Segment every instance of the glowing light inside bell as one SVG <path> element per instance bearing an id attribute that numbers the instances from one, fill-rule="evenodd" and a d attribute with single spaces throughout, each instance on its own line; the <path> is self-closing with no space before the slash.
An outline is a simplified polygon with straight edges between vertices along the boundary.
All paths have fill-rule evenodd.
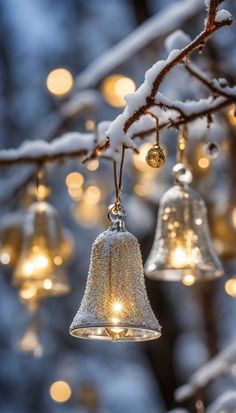
<path id="1" fill-rule="evenodd" d="M 44 289 L 49 290 L 52 288 L 52 284 L 53 285 L 51 280 L 49 279 L 45 279 L 43 283 L 43 285 Z"/>
<path id="2" fill-rule="evenodd" d="M 3 252 L 2 252 L 0 256 L 0 260 L 1 264 L 6 265 L 10 264 L 11 260 L 11 257 L 9 253 L 5 251 Z"/>
<path id="3" fill-rule="evenodd" d="M 182 283 L 187 286 L 190 286 L 194 284 L 195 282 L 195 276 L 191 274 L 186 274 L 182 279 Z"/>
<path id="4" fill-rule="evenodd" d="M 29 258 L 29 259 L 24 262 L 22 268 L 23 273 L 27 276 L 31 276 L 32 275 L 36 272 L 41 271 L 47 271 L 49 267 L 49 260 L 45 255 L 41 254 L 35 254 L 33 253 Z"/>
<path id="5" fill-rule="evenodd" d="M 236 279 L 234 278 L 227 280 L 225 284 L 225 290 L 227 294 L 233 297 L 236 297 Z"/>
<path id="6" fill-rule="evenodd" d="M 176 247 L 172 253 L 171 260 L 173 267 L 177 268 L 181 268 L 185 267 L 188 262 L 188 259 L 186 251 L 184 247 Z"/>
<path id="7" fill-rule="evenodd" d="M 108 328 L 106 328 L 106 333 L 115 341 L 122 339 L 127 334 L 128 330 L 127 328 L 123 328 L 118 326 L 118 325 L 121 321 L 122 315 L 123 309 L 124 311 L 124 306 L 121 302 L 117 301 L 115 301 L 111 306 L 111 310 L 112 314 L 111 321 L 113 325 L 114 323 L 114 327 Z"/>
<path id="8" fill-rule="evenodd" d="M 33 298 L 37 295 L 37 288 L 32 284 L 28 284 L 27 282 L 27 284 L 22 286 L 19 292 L 20 297 L 25 300 L 29 300 Z"/>

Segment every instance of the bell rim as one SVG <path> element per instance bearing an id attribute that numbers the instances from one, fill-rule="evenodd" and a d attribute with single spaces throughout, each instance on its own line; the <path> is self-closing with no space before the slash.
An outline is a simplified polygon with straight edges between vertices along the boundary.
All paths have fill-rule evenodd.
<path id="1" fill-rule="evenodd" d="M 195 276 L 195 282 L 208 281 L 212 280 L 217 279 L 223 276 L 225 272 L 223 268 L 219 268 L 214 270 L 195 269 L 190 267 L 191 268 L 180 268 L 176 269 L 172 268 L 168 268 L 156 269 L 152 271 L 145 270 L 145 277 L 149 279 L 158 280 L 177 282 L 181 282 L 184 276 L 191 274 Z"/>
<path id="2" fill-rule="evenodd" d="M 154 340 L 160 338 L 162 334 L 160 325 L 158 329 L 147 327 L 140 325 L 134 326 L 127 324 L 116 326 L 106 323 L 99 323 L 91 326 L 87 324 L 79 325 L 69 329 L 70 335 L 76 338 L 104 341 L 119 342 L 141 342 Z M 80 330 L 82 331 L 86 329 L 92 330 L 96 330 L 100 328 L 106 329 L 111 328 L 115 328 L 113 327 L 125 328 L 123 329 L 141 330 L 153 334 L 148 337 L 138 337 L 136 340 L 131 337 L 123 337 L 122 339 L 118 339 L 114 341 L 109 335 L 97 335 L 91 336 L 93 335 L 87 335 L 89 336 L 75 334 L 74 332 Z"/>

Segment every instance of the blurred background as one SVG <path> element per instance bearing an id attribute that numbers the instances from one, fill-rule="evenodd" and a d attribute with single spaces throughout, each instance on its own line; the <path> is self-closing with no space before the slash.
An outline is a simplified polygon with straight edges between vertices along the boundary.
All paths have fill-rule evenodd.
<path id="1" fill-rule="evenodd" d="M 205 120 L 195 121 L 189 128 L 189 160 L 193 170 L 194 184 L 207 203 L 212 236 L 219 255 L 224 264 L 227 275 L 218 280 L 190 286 L 179 283 L 146 281 L 151 304 L 163 328 L 163 336 L 159 340 L 142 344 L 117 344 L 77 340 L 69 335 L 68 330 L 73 317 L 78 308 L 84 291 L 92 243 L 97 235 L 108 226 L 107 207 L 113 200 L 112 164 L 106 160 L 95 160 L 83 165 L 76 159 L 48 166 L 46 172 L 47 185 L 41 188 L 60 214 L 63 227 L 66 268 L 70 292 L 62 296 L 46 298 L 39 305 L 29 298 L 28 291 L 20 290 L 12 285 L 12 278 L 22 245 L 22 223 L 27 209 L 33 199 L 34 187 L 34 169 L 30 166 L 19 166 L 1 170 L 0 185 L 1 228 L 0 263 L 0 413 L 85 413 L 164 412 L 178 406 L 174 399 L 174 390 L 186 381 L 193 372 L 235 339 L 236 305 L 236 197 L 235 187 L 236 121 L 233 107 L 215 116 L 211 131 L 222 150 L 216 160 L 210 161 L 203 152 L 203 146 L 209 134 Z M 204 1 L 195 0 L 109 0 L 66 0 L 0 0 L 0 149 L 16 147 L 26 140 L 39 139 L 51 140 L 67 131 L 91 132 L 98 121 L 115 119 L 124 106 L 124 95 L 135 90 L 143 80 L 145 71 L 156 61 L 166 56 L 164 40 L 174 30 L 181 28 L 192 37 L 201 30 L 205 13 Z M 169 130 L 161 133 L 161 141 L 167 152 L 167 164 L 160 170 L 152 170 L 145 162 L 145 153 L 152 143 L 136 140 L 140 148 L 139 156 L 128 152 L 125 164 L 124 191 L 123 198 L 128 217 L 126 228 L 139 238 L 144 261 L 150 251 L 155 231 L 156 219 L 160 197 L 172 184 L 171 171 L 175 161 L 176 131 Z M 236 45 L 235 23 L 229 28 L 219 31 L 207 46 L 202 55 L 195 55 L 195 61 L 206 71 L 235 83 Z M 163 84 L 162 91 L 172 99 L 196 99 L 207 96 L 207 92 L 181 68 L 176 68 Z M 215 382 L 205 391 L 205 401 L 210 402 L 221 392 L 235 388 L 235 379 L 233 375 Z M 236 5 L 227 1 L 228 10 L 236 17 Z M 193 412 L 193 399 L 182 406 Z M 142 27 L 140 35 L 135 31 Z"/>

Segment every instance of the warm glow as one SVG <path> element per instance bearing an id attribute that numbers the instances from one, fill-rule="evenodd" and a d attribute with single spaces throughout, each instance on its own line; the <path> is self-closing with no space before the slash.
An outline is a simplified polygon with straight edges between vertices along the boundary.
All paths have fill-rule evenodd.
<path id="1" fill-rule="evenodd" d="M 195 276 L 191 274 L 187 274 L 183 277 L 182 282 L 183 284 L 187 286 L 190 286 L 194 284 L 195 282 Z"/>
<path id="2" fill-rule="evenodd" d="M 176 247 L 172 253 L 171 261 L 173 266 L 173 267 L 177 268 L 181 268 L 186 266 L 187 262 L 187 257 L 188 259 L 185 249 L 182 247 Z"/>
<path id="3" fill-rule="evenodd" d="M 94 121 L 89 119 L 90 120 L 86 120 L 85 125 L 86 129 L 89 131 L 93 131 L 95 127 L 95 125 Z"/>
<path id="4" fill-rule="evenodd" d="M 102 93 L 105 100 L 111 105 L 115 107 L 123 107 L 125 106 L 125 102 L 124 98 L 127 94 L 135 92 L 136 86 L 133 80 L 129 78 L 122 75 L 117 74 L 109 76 L 103 81 L 102 86 Z"/>
<path id="5" fill-rule="evenodd" d="M 235 109 L 234 107 L 231 107 L 228 112 L 228 119 L 231 124 L 231 125 L 236 126 L 236 122 Z"/>
<path id="6" fill-rule="evenodd" d="M 49 196 L 51 192 L 49 187 L 45 186 L 47 185 L 39 184 L 41 185 L 37 185 L 39 186 L 35 188 L 35 195 L 37 196 L 38 200 L 44 201 L 42 200 L 44 200 Z"/>
<path id="7" fill-rule="evenodd" d="M 62 403 L 67 401 L 71 396 L 71 389 L 68 383 L 64 381 L 57 381 L 53 383 L 50 388 L 50 395 L 53 400 L 59 403 Z"/>
<path id="8" fill-rule="evenodd" d="M 68 192 L 72 199 L 76 200 L 76 201 L 80 200 L 80 199 L 82 195 L 83 191 L 81 187 L 76 187 L 72 186 L 68 188 Z"/>
<path id="9" fill-rule="evenodd" d="M 94 160 L 92 160 L 87 163 L 87 165 L 86 165 L 88 170 L 90 171 L 94 171 L 98 169 L 99 165 L 99 161 L 96 159 Z"/>
<path id="10" fill-rule="evenodd" d="M 37 295 L 37 288 L 32 284 L 26 284 L 21 287 L 19 291 L 19 295 L 22 299 L 27 300 L 29 300 L 33 298 Z"/>
<path id="11" fill-rule="evenodd" d="M 53 70 L 48 74 L 48 75 L 46 83 L 49 91 L 50 92 L 55 95 L 60 96 L 64 95 L 68 93 L 69 93 L 73 86 L 73 79 L 72 75 L 69 70 L 68 70 L 64 68 L 58 68 Z"/>
<path id="12" fill-rule="evenodd" d="M 84 178 L 83 175 L 78 172 L 72 172 L 68 174 L 66 178 L 66 185 L 69 187 L 80 187 L 82 186 L 84 182 Z"/>
<path id="13" fill-rule="evenodd" d="M 232 211 L 232 223 L 235 228 L 236 228 L 236 207 L 234 207 Z"/>
<path id="14" fill-rule="evenodd" d="M 55 265 L 59 266 L 62 265 L 63 261 L 62 257 L 60 256 L 55 256 L 53 260 L 55 264 Z"/>
<path id="15" fill-rule="evenodd" d="M 198 164 L 200 168 L 205 169 L 209 167 L 210 162 L 208 158 L 204 157 L 203 157 L 198 160 Z"/>
<path id="16" fill-rule="evenodd" d="M 74 209 L 73 212 L 74 217 L 79 224 L 84 227 L 89 228 L 96 226 L 101 220 L 104 213 L 104 206 L 100 206 L 100 204 L 90 204 L 82 200 L 77 204 L 76 204 Z"/>
<path id="17" fill-rule="evenodd" d="M 236 297 L 236 279 L 234 278 L 227 280 L 225 284 L 225 290 L 227 294 L 233 297 Z"/>
<path id="18" fill-rule="evenodd" d="M 1 252 L 0 256 L 0 260 L 1 264 L 6 265 L 10 264 L 11 260 L 11 257 L 9 252 L 4 251 L 2 252 Z"/>
<path id="19" fill-rule="evenodd" d="M 32 353 L 34 357 L 42 357 L 43 353 L 43 348 L 39 340 L 37 332 L 34 327 L 30 327 L 25 333 L 18 344 L 18 347 L 20 351 L 28 353 Z"/>
<path id="20" fill-rule="evenodd" d="M 27 276 L 31 276 L 34 272 L 43 271 L 47 270 L 49 266 L 49 261 L 47 257 L 45 255 L 41 254 L 32 254 L 32 255 L 28 260 L 23 263 L 22 269 L 23 273 Z"/>
<path id="21" fill-rule="evenodd" d="M 89 204 L 96 204 L 100 201 L 101 197 L 101 193 L 100 189 L 96 186 L 95 185 L 91 185 L 89 186 L 88 186 L 84 194 L 84 201 L 88 203 Z"/>
<path id="22" fill-rule="evenodd" d="M 51 289 L 53 284 L 51 280 L 49 279 L 45 279 L 43 283 L 43 285 L 44 289 L 49 290 Z"/>
<path id="23" fill-rule="evenodd" d="M 123 305 L 119 302 L 115 302 L 112 306 L 113 311 L 117 313 L 121 312 L 123 307 Z"/>
<path id="24" fill-rule="evenodd" d="M 141 172 L 150 171 L 150 168 L 146 161 L 146 157 L 147 153 L 152 146 L 152 144 L 148 143 L 143 143 L 139 148 L 139 152 L 138 154 L 134 153 L 133 156 L 133 162 L 136 168 Z"/>

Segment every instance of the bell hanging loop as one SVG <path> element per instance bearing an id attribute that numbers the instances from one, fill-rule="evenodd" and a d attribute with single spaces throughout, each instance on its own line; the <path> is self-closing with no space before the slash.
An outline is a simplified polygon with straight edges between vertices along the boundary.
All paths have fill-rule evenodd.
<path id="1" fill-rule="evenodd" d="M 110 207 L 108 213 L 108 217 L 111 223 L 110 230 L 125 231 L 125 224 L 126 214 L 124 209 L 120 202 L 120 200 L 118 200 Z"/>

